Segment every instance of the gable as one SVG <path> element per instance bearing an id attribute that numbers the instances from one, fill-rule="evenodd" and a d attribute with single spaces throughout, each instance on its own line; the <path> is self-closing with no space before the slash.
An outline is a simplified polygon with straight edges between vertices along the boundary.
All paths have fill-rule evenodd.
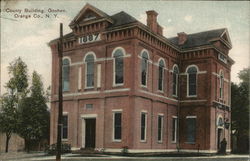
<path id="1" fill-rule="evenodd" d="M 77 25 L 82 24 L 88 21 L 95 20 L 105 19 L 110 22 L 112 22 L 112 19 L 109 18 L 109 15 L 108 15 L 102 11 L 87 3 L 81 10 L 77 15 L 71 22 L 69 26 L 72 28 L 73 26 Z"/>

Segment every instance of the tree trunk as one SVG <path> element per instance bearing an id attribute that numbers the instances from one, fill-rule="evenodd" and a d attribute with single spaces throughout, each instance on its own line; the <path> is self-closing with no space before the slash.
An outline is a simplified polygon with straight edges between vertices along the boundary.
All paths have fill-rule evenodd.
<path id="1" fill-rule="evenodd" d="M 8 153 L 9 143 L 10 137 L 11 139 L 11 134 L 7 133 L 6 134 L 6 141 L 5 152 Z"/>
<path id="2" fill-rule="evenodd" d="M 25 139 L 25 149 L 28 154 L 30 150 L 30 143 L 29 139 Z"/>

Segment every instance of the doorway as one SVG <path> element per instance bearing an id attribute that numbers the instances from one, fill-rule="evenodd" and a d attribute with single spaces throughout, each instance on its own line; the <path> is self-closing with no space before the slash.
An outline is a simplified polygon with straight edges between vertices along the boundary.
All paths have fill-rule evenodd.
<path id="1" fill-rule="evenodd" d="M 217 138 L 217 149 L 218 153 L 221 147 L 220 142 L 221 144 L 222 138 L 222 133 L 223 129 L 219 128 L 218 127 Z"/>
<path id="2" fill-rule="evenodd" d="M 88 118 L 90 119 L 85 119 L 85 148 L 95 148 L 95 144 L 96 132 L 96 119 L 94 118 Z"/>

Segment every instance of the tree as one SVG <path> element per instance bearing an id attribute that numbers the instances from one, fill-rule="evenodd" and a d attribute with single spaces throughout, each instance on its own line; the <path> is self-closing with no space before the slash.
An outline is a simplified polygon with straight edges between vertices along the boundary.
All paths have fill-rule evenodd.
<path id="1" fill-rule="evenodd" d="M 248 141 L 249 143 L 249 88 L 250 68 L 246 68 L 241 71 L 240 71 L 238 75 L 241 81 L 239 84 L 232 83 L 231 90 L 231 95 L 232 101 L 231 99 L 232 113 L 232 125 L 233 137 L 236 137 L 237 142 L 236 146 L 237 148 L 237 152 L 248 152 L 249 146 Z"/>
<path id="2" fill-rule="evenodd" d="M 12 133 L 16 132 L 17 130 L 17 124 L 18 116 L 17 112 L 18 106 L 19 101 L 23 98 L 26 97 L 28 84 L 27 65 L 22 61 L 20 57 L 10 63 L 9 70 L 10 79 L 8 83 L 6 84 L 5 88 L 7 88 L 8 93 L 5 93 L 1 99 L 1 108 L 2 108 L 0 112 L 0 128 L 1 132 L 5 133 L 6 137 L 6 145 L 5 152 L 8 152 L 8 149 L 9 141 L 11 137 Z"/>
<path id="3" fill-rule="evenodd" d="M 24 99 L 20 102 L 19 111 L 19 135 L 23 137 L 25 140 L 25 149 L 29 152 L 30 148 L 30 144 L 35 141 L 35 142 L 39 142 L 43 139 L 48 138 L 49 128 L 49 115 L 48 108 L 46 104 L 48 100 L 43 88 L 43 83 L 42 83 L 40 75 L 38 75 L 38 73 L 34 71 L 32 77 L 32 84 L 30 88 L 31 94 L 29 95 L 31 96 Z"/>

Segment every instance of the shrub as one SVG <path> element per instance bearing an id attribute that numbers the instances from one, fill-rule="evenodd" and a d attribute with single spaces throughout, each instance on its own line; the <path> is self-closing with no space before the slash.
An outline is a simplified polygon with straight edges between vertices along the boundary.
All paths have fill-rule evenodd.
<path id="1" fill-rule="evenodd" d="M 55 144 L 57 143 L 53 144 L 49 146 L 46 147 L 45 152 L 51 155 L 55 155 L 57 151 L 57 144 Z M 66 143 L 62 143 L 61 150 L 62 155 L 64 153 L 70 153 L 71 151 L 71 145 Z"/>

